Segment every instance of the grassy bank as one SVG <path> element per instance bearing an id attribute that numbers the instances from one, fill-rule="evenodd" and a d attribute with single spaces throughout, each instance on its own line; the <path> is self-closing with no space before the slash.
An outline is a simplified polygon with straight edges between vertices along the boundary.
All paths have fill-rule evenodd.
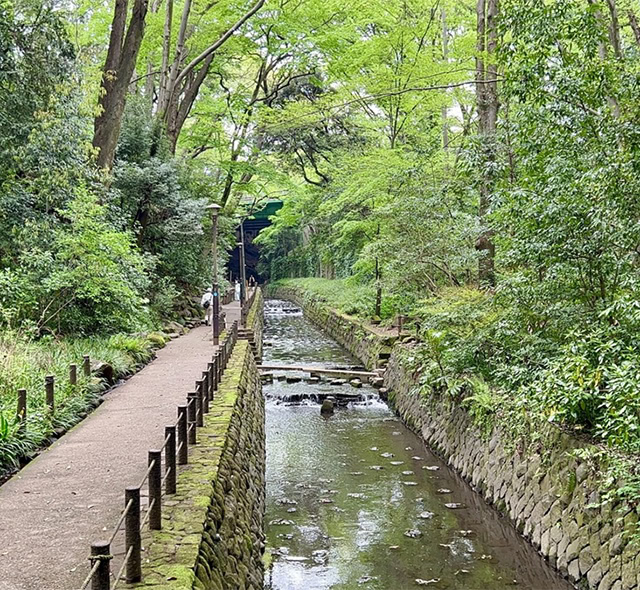
<path id="1" fill-rule="evenodd" d="M 88 378 L 82 374 L 82 355 L 89 355 L 94 363 L 105 363 L 111 366 L 116 379 L 127 376 L 152 359 L 155 349 L 164 345 L 165 339 L 161 333 L 134 336 L 118 335 L 105 337 L 30 340 L 15 332 L 6 332 L 0 336 L 0 475 L 18 467 L 21 461 L 31 455 L 48 442 L 51 436 L 66 430 L 81 420 L 96 403 L 107 383 L 96 377 Z M 22 429 L 16 417 L 18 389 L 27 389 L 27 421 Z M 55 410 L 52 415 L 46 404 L 44 382 L 46 375 L 55 375 Z M 69 381 L 69 366 L 73 363 L 78 364 L 78 383 L 73 387 Z"/>
<path id="2" fill-rule="evenodd" d="M 564 314 L 541 323 L 532 311 L 504 298 L 469 287 L 444 289 L 438 295 L 412 301 L 401 310 L 410 316 L 405 337 L 404 362 L 419 375 L 420 390 L 426 404 L 431 399 L 443 399 L 466 407 L 480 428 L 488 435 L 496 424 L 512 433 L 514 444 L 533 444 L 544 423 L 552 423 L 577 435 L 586 436 L 599 445 L 601 457 L 610 459 L 612 479 L 623 474 L 629 485 L 615 491 L 635 498 L 640 497 L 640 474 L 635 461 L 624 458 L 637 456 L 640 450 L 640 352 L 636 336 L 639 332 L 633 321 L 620 312 L 615 319 Z M 278 283 L 304 292 L 308 297 L 319 297 L 335 309 L 345 312 L 359 294 L 347 282 L 316 279 L 291 279 Z M 364 308 L 357 316 L 366 320 L 370 315 Z"/>

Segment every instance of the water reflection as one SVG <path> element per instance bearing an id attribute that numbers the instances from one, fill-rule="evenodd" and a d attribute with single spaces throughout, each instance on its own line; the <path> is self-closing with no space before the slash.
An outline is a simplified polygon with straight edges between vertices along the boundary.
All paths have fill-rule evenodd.
<path id="1" fill-rule="evenodd" d="M 353 391 L 350 385 L 277 381 L 264 387 L 267 398 L 267 534 L 270 562 L 264 586 L 271 590 L 372 589 L 397 590 L 423 587 L 436 589 L 495 590 L 515 587 L 530 590 L 560 590 L 569 588 L 510 527 L 438 459 L 425 449 L 420 439 L 402 425 L 368 387 L 365 403 L 351 403 L 328 418 L 321 417 L 318 405 L 309 400 L 315 391 Z M 284 302 L 270 301 L 266 305 L 265 362 L 330 366 L 350 366 L 358 364 L 344 350 L 309 324 L 294 307 Z M 292 395 L 307 401 L 289 404 Z"/>

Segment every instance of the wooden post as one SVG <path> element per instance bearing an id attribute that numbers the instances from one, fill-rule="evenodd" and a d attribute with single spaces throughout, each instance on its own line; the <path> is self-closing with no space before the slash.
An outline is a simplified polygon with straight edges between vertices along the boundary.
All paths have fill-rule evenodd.
<path id="1" fill-rule="evenodd" d="M 136 487 L 129 487 L 125 489 L 125 508 L 131 500 L 132 504 L 125 518 L 125 545 L 127 553 L 131 547 L 132 551 L 126 566 L 126 583 L 135 583 L 141 581 L 142 574 L 141 565 L 141 544 L 140 521 L 140 488 Z"/>
<path id="2" fill-rule="evenodd" d="M 165 437 L 166 441 L 165 450 L 165 494 L 172 494 L 176 493 L 177 481 L 176 448 L 176 426 L 165 426 Z"/>
<path id="3" fill-rule="evenodd" d="M 75 364 L 70 364 L 69 369 L 69 381 L 71 385 L 75 386 L 77 383 L 77 365 Z"/>
<path id="4" fill-rule="evenodd" d="M 193 445 L 197 444 L 196 431 L 197 409 L 197 394 L 193 393 L 190 393 L 187 398 L 188 404 L 187 409 L 188 407 L 187 414 L 188 433 L 187 437 L 189 445 Z"/>
<path id="5" fill-rule="evenodd" d="M 25 389 L 18 390 L 17 417 L 21 424 L 19 429 L 22 431 L 26 428 L 27 410 L 27 390 Z"/>
<path id="6" fill-rule="evenodd" d="M 162 509 L 161 505 L 162 487 L 162 472 L 161 459 L 162 451 L 158 450 L 150 450 L 148 454 L 148 463 L 151 468 L 149 475 L 149 528 L 152 530 L 161 530 L 161 519 Z"/>
<path id="7" fill-rule="evenodd" d="M 99 561 L 101 563 L 91 581 L 91 590 L 110 590 L 110 563 L 112 557 L 110 551 L 110 544 L 105 541 L 92 542 L 90 559 L 93 568 L 95 561 Z"/>
<path id="8" fill-rule="evenodd" d="M 203 427 L 204 423 L 204 403 L 203 382 L 199 379 L 196 383 L 197 408 L 196 419 L 196 423 L 197 427 Z"/>
<path id="9" fill-rule="evenodd" d="M 188 463 L 188 429 L 187 408 L 186 404 L 178 407 L 178 414 L 177 431 L 178 439 L 177 456 L 178 464 L 182 465 Z"/>
<path id="10" fill-rule="evenodd" d="M 55 406 L 54 392 L 55 390 L 55 376 L 51 375 L 45 376 L 46 403 L 52 413 L 54 412 Z"/>

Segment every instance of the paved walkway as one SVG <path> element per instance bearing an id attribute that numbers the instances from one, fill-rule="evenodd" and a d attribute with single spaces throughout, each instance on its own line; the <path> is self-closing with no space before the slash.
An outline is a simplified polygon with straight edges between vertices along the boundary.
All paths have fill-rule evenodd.
<path id="1" fill-rule="evenodd" d="M 171 342 L 157 354 L 157 359 L 127 381 L 107 394 L 101 406 L 0 488 L 0 590 L 78 590 L 88 571 L 88 555 L 91 542 L 108 537 L 124 506 L 124 487 L 139 483 L 147 469 L 147 450 L 162 447 L 165 425 L 174 423 L 177 417 L 177 406 L 185 403 L 186 392 L 191 391 L 213 353 L 211 328 L 202 326 Z M 239 304 L 225 305 L 228 325 L 240 316 Z"/>

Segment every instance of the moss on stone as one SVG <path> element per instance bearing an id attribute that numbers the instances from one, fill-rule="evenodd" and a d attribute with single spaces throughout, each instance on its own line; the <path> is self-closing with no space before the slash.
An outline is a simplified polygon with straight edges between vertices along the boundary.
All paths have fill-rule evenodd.
<path id="1" fill-rule="evenodd" d="M 260 499 L 264 483 L 264 407 L 259 377 L 249 342 L 241 340 L 237 342 L 202 428 L 197 431 L 198 444 L 189 449 L 189 464 L 180 468 L 176 493 L 163 505 L 163 530 L 144 533 L 144 543 L 147 548 L 143 566 L 143 582 L 133 587 L 172 590 L 225 590 L 245 587 L 250 577 L 255 587 L 260 584 L 263 571 L 259 546 L 263 545 L 252 541 L 263 536 L 262 530 L 252 530 L 258 522 L 261 527 Z M 251 481 L 242 472 L 246 466 L 260 479 L 256 482 Z"/>

